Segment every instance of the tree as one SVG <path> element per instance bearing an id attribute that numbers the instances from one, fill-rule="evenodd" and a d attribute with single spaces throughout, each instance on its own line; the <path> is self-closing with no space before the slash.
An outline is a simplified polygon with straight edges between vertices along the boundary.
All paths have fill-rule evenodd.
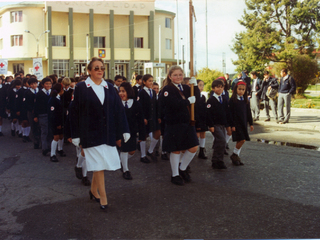
<path id="1" fill-rule="evenodd" d="M 305 54 L 314 57 L 312 53 L 319 43 L 320 25 L 320 2 L 317 0 L 306 0 L 302 1 L 294 0 L 246 0 L 247 9 L 239 22 L 247 30 L 236 34 L 232 49 L 238 56 L 238 60 L 233 61 L 239 71 L 245 69 L 263 70 L 268 63 L 273 62 L 284 62 L 288 68 L 291 68 L 292 61 L 297 55 Z"/>
<path id="2" fill-rule="evenodd" d="M 219 77 L 223 76 L 225 75 L 221 72 L 220 71 L 207 68 L 203 68 L 198 71 L 196 78 L 201 80 L 204 81 L 205 86 L 204 89 L 205 92 L 210 92 L 211 90 L 211 85 L 213 81 Z"/>

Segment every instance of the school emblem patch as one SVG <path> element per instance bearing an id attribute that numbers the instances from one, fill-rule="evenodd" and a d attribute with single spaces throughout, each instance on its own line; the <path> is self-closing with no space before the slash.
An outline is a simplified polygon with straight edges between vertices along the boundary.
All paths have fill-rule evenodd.
<path id="1" fill-rule="evenodd" d="M 211 105 L 209 104 L 208 103 L 207 108 L 211 108 Z"/>
<path id="2" fill-rule="evenodd" d="M 87 87 L 91 86 L 89 85 L 91 84 L 87 84 Z"/>
<path id="3" fill-rule="evenodd" d="M 168 92 L 166 92 L 168 91 L 164 92 L 164 96 L 167 97 L 168 96 Z"/>
<path id="4" fill-rule="evenodd" d="M 16 93 L 16 98 L 18 98 L 18 95 Z"/>
<path id="5" fill-rule="evenodd" d="M 51 108 L 51 111 L 55 110 L 54 109 L 53 105 Z"/>

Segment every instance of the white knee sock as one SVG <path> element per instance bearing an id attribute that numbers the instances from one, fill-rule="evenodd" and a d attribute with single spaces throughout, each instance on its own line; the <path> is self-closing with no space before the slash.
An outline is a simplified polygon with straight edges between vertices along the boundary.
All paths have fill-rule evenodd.
<path id="1" fill-rule="evenodd" d="M 11 124 L 11 130 L 15 130 L 15 125 L 12 121 Z"/>
<path id="2" fill-rule="evenodd" d="M 19 125 L 18 124 L 19 134 L 22 134 L 22 127 L 23 126 Z"/>
<path id="3" fill-rule="evenodd" d="M 184 154 L 181 162 L 180 169 L 183 171 L 185 171 L 188 166 L 194 157 L 196 153 L 197 152 L 193 153 L 192 153 L 187 150 Z"/>
<path id="4" fill-rule="evenodd" d="M 140 142 L 140 146 L 141 158 L 147 157 L 146 156 L 146 141 L 142 141 Z"/>
<path id="5" fill-rule="evenodd" d="M 80 157 L 83 158 L 82 171 L 83 177 L 87 177 L 87 171 L 86 162 L 86 158 L 82 156 Z"/>
<path id="6" fill-rule="evenodd" d="M 132 158 L 134 155 L 135 154 L 130 155 L 129 153 L 128 155 L 128 159 Z"/>
<path id="7" fill-rule="evenodd" d="M 227 144 L 230 140 L 232 136 L 226 135 L 226 142 Z"/>
<path id="8" fill-rule="evenodd" d="M 61 139 L 59 139 L 58 144 L 58 149 L 59 151 L 63 150 L 63 143 L 64 139 L 59 140 Z"/>
<path id="9" fill-rule="evenodd" d="M 121 152 L 120 154 L 120 158 L 123 169 L 123 173 L 124 172 L 128 171 L 128 152 Z"/>
<path id="10" fill-rule="evenodd" d="M 170 153 L 170 161 L 172 172 L 172 176 L 174 177 L 179 175 L 179 168 L 180 154 L 178 154 Z"/>
<path id="11" fill-rule="evenodd" d="M 161 149 L 162 150 L 163 137 L 161 137 L 159 138 L 160 144 L 160 146 L 159 146 Z"/>
<path id="12" fill-rule="evenodd" d="M 181 152 L 179 162 L 180 164 L 182 161 L 182 159 L 184 154 L 185 153 Z"/>
<path id="13" fill-rule="evenodd" d="M 150 146 L 148 151 L 149 153 L 153 153 L 153 151 L 158 141 L 157 139 L 151 138 L 151 141 Z"/>
<path id="14" fill-rule="evenodd" d="M 81 156 L 81 148 L 80 147 L 76 147 L 76 154 L 78 158 L 79 156 L 80 154 Z"/>
<path id="15" fill-rule="evenodd" d="M 52 156 L 56 155 L 56 151 L 58 143 L 58 141 L 52 140 L 51 147 L 51 156 Z"/>
<path id="16" fill-rule="evenodd" d="M 234 153 L 239 156 L 240 154 L 241 148 L 239 149 L 238 150 L 235 146 L 233 152 Z"/>
<path id="17" fill-rule="evenodd" d="M 204 138 L 200 138 L 199 140 L 199 144 L 201 148 L 205 148 L 205 143 L 206 139 Z"/>
<path id="18" fill-rule="evenodd" d="M 16 122 L 14 128 L 15 126 L 15 130 L 16 132 L 19 131 L 19 125 L 18 121 Z"/>
<path id="19" fill-rule="evenodd" d="M 153 137 L 153 133 L 151 131 L 149 134 L 150 139 L 154 138 Z"/>

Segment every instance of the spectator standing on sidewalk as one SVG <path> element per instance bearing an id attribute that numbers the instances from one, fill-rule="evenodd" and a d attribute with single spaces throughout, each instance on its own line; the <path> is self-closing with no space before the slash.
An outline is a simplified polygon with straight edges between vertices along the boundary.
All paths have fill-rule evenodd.
<path id="1" fill-rule="evenodd" d="M 286 69 L 282 69 L 280 73 L 281 76 L 279 89 L 278 104 L 278 110 L 279 120 L 280 124 L 284 124 L 289 122 L 291 106 L 291 95 L 295 94 L 296 89 L 296 85 L 294 80 L 292 76 L 288 75 L 288 70 Z M 284 117 L 283 108 L 285 104 L 286 110 L 286 114 Z"/>
<path id="2" fill-rule="evenodd" d="M 253 116 L 253 120 L 255 121 L 259 120 L 260 112 L 260 99 L 258 95 L 258 91 L 260 90 L 261 80 L 257 78 L 257 73 L 256 71 L 252 71 L 250 74 L 252 79 L 253 79 L 251 91 L 249 97 L 251 97 L 250 101 L 250 105 Z"/>
<path id="3" fill-rule="evenodd" d="M 277 106 L 276 103 L 276 98 L 269 98 L 267 95 L 267 91 L 272 88 L 277 89 L 279 85 L 277 80 L 275 78 L 271 78 L 268 71 L 264 71 L 264 78 L 261 84 L 261 87 L 259 91 L 257 92 L 260 97 L 261 100 L 264 101 L 264 106 L 266 113 L 266 117 L 265 122 L 270 121 L 269 107 L 270 105 L 275 119 L 278 124 Z"/>

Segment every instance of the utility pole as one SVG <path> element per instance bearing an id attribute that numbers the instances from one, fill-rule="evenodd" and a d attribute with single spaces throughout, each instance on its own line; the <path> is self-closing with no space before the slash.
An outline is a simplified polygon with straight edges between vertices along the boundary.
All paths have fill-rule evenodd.
<path id="1" fill-rule="evenodd" d="M 194 76 L 193 61 L 193 9 L 192 0 L 189 0 L 189 18 L 190 30 L 190 34 L 189 32 L 190 36 L 190 77 Z"/>
<path id="2" fill-rule="evenodd" d="M 207 0 L 206 1 L 206 66 L 208 69 L 208 33 L 207 18 Z"/>

